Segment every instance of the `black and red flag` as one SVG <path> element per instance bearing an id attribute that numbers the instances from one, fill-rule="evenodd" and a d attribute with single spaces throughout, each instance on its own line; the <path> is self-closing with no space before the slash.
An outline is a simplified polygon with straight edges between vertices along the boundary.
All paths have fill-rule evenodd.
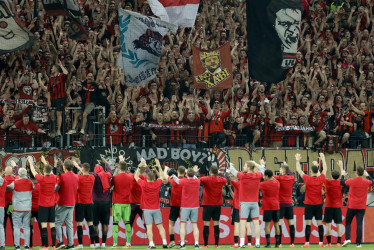
<path id="1" fill-rule="evenodd" d="M 68 32 L 68 36 L 73 39 L 78 40 L 83 40 L 88 39 L 88 31 L 85 26 L 83 22 L 80 8 L 75 0 L 43 0 L 44 9 L 46 10 L 46 14 L 50 16 L 68 16 L 71 20 Z"/>
<path id="2" fill-rule="evenodd" d="M 247 0 L 247 16 L 248 52 L 248 62 L 250 77 L 263 82 L 272 83 L 279 82 L 285 79 L 288 70 L 294 66 L 300 33 L 301 20 L 303 8 L 300 0 Z"/>

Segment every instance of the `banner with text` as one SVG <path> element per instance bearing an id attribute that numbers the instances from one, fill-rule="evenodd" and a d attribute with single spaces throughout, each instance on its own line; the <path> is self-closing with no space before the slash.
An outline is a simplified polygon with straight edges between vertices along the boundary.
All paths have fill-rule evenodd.
<path id="1" fill-rule="evenodd" d="M 230 51 L 230 43 L 227 43 L 222 46 L 216 49 L 208 50 L 203 50 L 193 45 L 192 49 L 193 53 L 193 61 L 194 83 L 194 88 L 205 89 L 210 89 L 214 90 L 219 89 L 226 89 L 231 88 L 233 84 L 232 63 Z"/>
<path id="2" fill-rule="evenodd" d="M 139 163 L 141 158 L 144 158 L 149 166 L 154 165 L 154 158 L 158 158 L 162 166 L 167 166 L 176 169 L 180 166 L 191 167 L 195 165 L 199 166 L 201 174 L 206 174 L 209 170 L 210 165 L 217 162 L 215 155 L 206 150 L 200 149 L 192 150 L 194 149 L 168 148 L 139 148 L 117 147 L 113 147 L 112 149 L 105 147 L 106 148 L 83 149 L 81 151 L 81 161 L 90 163 L 91 167 L 97 164 L 99 164 L 102 156 L 109 162 L 112 167 L 114 167 L 114 163 L 118 162 L 118 158 L 121 154 L 130 167 L 136 168 Z"/>

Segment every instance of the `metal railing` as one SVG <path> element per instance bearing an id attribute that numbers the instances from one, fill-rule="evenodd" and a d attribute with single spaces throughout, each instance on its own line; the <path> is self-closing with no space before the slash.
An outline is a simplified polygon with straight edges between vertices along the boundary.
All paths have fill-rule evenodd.
<path id="1" fill-rule="evenodd" d="M 18 130 L 12 130 L 0 136 L 0 148 L 4 148 L 10 150 L 14 149 L 19 150 L 26 148 L 40 149 L 45 148 L 68 148 L 91 147 L 119 146 L 128 147 L 152 147 L 197 148 L 197 149 L 219 147 L 251 147 L 251 138 L 244 136 L 239 136 L 232 140 L 226 137 L 223 143 L 217 144 L 211 136 L 206 137 L 190 136 L 179 137 L 178 139 L 170 135 L 159 135 L 154 141 L 151 135 L 132 134 L 128 135 L 121 134 L 119 135 L 105 135 L 105 124 L 97 121 L 91 121 L 92 130 L 88 130 L 84 135 L 79 133 L 71 135 L 64 134 L 59 138 L 52 138 L 46 134 L 42 134 L 34 133 L 30 135 Z M 269 136 L 266 138 L 260 138 L 256 144 L 256 148 L 283 148 L 314 149 L 313 145 L 315 138 L 311 136 L 290 136 L 285 135 L 281 136 Z M 318 149 L 329 152 L 337 152 L 341 148 L 372 148 L 373 142 L 372 137 L 363 139 L 351 137 L 346 145 L 340 146 L 340 138 L 336 136 L 328 136 L 324 142 Z M 93 133 L 92 129 L 97 129 L 98 133 Z M 64 146 L 59 146 L 64 142 Z"/>

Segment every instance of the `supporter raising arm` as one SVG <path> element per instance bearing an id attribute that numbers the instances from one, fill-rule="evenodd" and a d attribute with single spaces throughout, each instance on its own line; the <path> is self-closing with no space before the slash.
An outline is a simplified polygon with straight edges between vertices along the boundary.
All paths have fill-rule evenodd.
<path id="1" fill-rule="evenodd" d="M 155 163 L 159 170 L 160 178 L 156 180 L 154 171 L 150 171 L 147 173 L 146 180 L 140 179 L 140 168 L 145 168 L 146 164 L 145 160 L 141 157 L 140 163 L 134 177 L 137 182 L 142 189 L 141 206 L 143 210 L 145 223 L 147 230 L 147 235 L 149 242 L 149 249 L 156 249 L 155 245 L 153 241 L 153 235 L 152 226 L 153 222 L 155 222 L 163 242 L 163 248 L 167 248 L 167 243 L 165 230 L 162 223 L 162 215 L 160 209 L 159 196 L 160 198 L 159 190 L 164 180 L 167 180 L 165 173 L 162 170 L 159 160 L 155 158 Z"/>

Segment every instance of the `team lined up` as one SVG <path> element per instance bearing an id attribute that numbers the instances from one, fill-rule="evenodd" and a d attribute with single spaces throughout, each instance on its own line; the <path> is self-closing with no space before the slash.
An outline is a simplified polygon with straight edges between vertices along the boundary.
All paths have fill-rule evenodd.
<path id="1" fill-rule="evenodd" d="M 111 168 L 105 160 L 106 172 L 101 165 L 96 165 L 92 174 L 88 163 L 80 164 L 79 159 L 67 160 L 63 163 L 63 173 L 59 175 L 52 174 L 54 169 L 42 156 L 43 169 L 36 168 L 32 157 L 28 157 L 31 174 L 24 168 L 18 169 L 18 176 L 12 176 L 12 166 L 5 167 L 4 178 L 0 177 L 0 237 L 1 249 L 5 248 L 5 232 L 6 218 L 12 215 L 15 250 L 20 249 L 20 228 L 24 229 L 25 249 L 32 247 L 32 221 L 36 217 L 41 231 L 42 249 L 48 249 L 48 223 L 52 240 L 51 245 L 53 249 L 65 248 L 70 249 L 74 248 L 73 231 L 73 214 L 75 208 L 75 219 L 77 223 L 78 248 L 83 248 L 83 220 L 88 223 L 91 248 L 105 248 L 109 222 L 111 204 L 113 217 L 113 247 L 116 248 L 118 243 L 118 223 L 123 221 L 126 229 L 126 244 L 123 248 L 131 248 L 131 229 L 137 215 L 144 218 L 150 249 L 155 248 L 152 227 L 154 222 L 161 236 L 164 248 L 171 248 L 175 246 L 174 227 L 176 221 L 180 216 L 180 249 L 185 249 L 186 224 L 189 219 L 193 224 L 194 248 L 199 248 L 199 230 L 198 226 L 199 190 L 203 185 L 203 233 L 204 249 L 208 246 L 210 221 L 213 220 L 214 230 L 214 244 L 218 248 L 220 235 L 219 224 L 222 202 L 222 188 L 228 184 L 234 198 L 232 216 L 232 223 L 234 227 L 234 248 L 245 247 L 245 235 L 251 248 L 252 236 L 250 223 L 254 223 L 255 246 L 260 248 L 259 190 L 262 190 L 262 205 L 267 247 L 270 247 L 270 223 L 275 223 L 275 247 L 281 246 L 282 224 L 283 217 L 288 222 L 292 248 L 294 247 L 295 229 L 293 218 L 292 192 L 295 176 L 285 163 L 280 166 L 280 176 L 274 175 L 272 171 L 265 168 L 265 163 L 262 159 L 259 164 L 251 160 L 244 164 L 242 172 L 238 172 L 231 163 L 228 171 L 230 184 L 216 166 L 211 166 L 208 176 L 198 178 L 197 174 L 199 170 L 197 166 L 187 169 L 180 165 L 175 176 L 168 167 L 162 168 L 159 161 L 155 158 L 156 168 L 148 166 L 142 158 L 134 175 L 128 172 L 128 167 L 122 156 L 117 165 L 118 172 L 113 175 Z M 324 154 L 321 153 L 319 160 L 322 164 L 322 172 L 319 171 L 319 162 L 314 161 L 309 176 L 303 172 L 300 165 L 301 156 L 296 154 L 296 170 L 306 185 L 305 200 L 305 247 L 309 247 L 312 217 L 317 220 L 319 236 L 319 246 L 323 247 L 324 228 L 322 224 L 323 206 L 322 194 L 324 185 L 326 197 L 324 221 L 327 227 L 326 237 L 327 246 L 331 246 L 331 222 L 336 222 L 338 229 L 338 247 L 341 243 L 342 233 L 342 186 L 350 187 L 346 220 L 346 239 L 342 246 L 349 245 L 351 237 L 351 222 L 355 216 L 357 220 L 357 231 L 356 244 L 361 247 L 363 216 L 364 218 L 368 188 L 373 185 L 373 180 L 362 167 L 357 167 L 356 178 L 347 179 L 342 162 L 338 163 L 340 171 L 331 171 L 332 180 L 326 179 L 327 167 Z M 170 241 L 168 245 L 162 220 L 159 191 L 162 184 L 171 183 L 171 193 L 169 223 L 169 231 Z M 65 221 L 68 241 L 67 247 L 63 242 L 62 225 Z M 102 238 L 100 243 L 98 225 L 102 225 Z M 79 170 L 79 176 L 73 172 L 74 166 Z"/>

